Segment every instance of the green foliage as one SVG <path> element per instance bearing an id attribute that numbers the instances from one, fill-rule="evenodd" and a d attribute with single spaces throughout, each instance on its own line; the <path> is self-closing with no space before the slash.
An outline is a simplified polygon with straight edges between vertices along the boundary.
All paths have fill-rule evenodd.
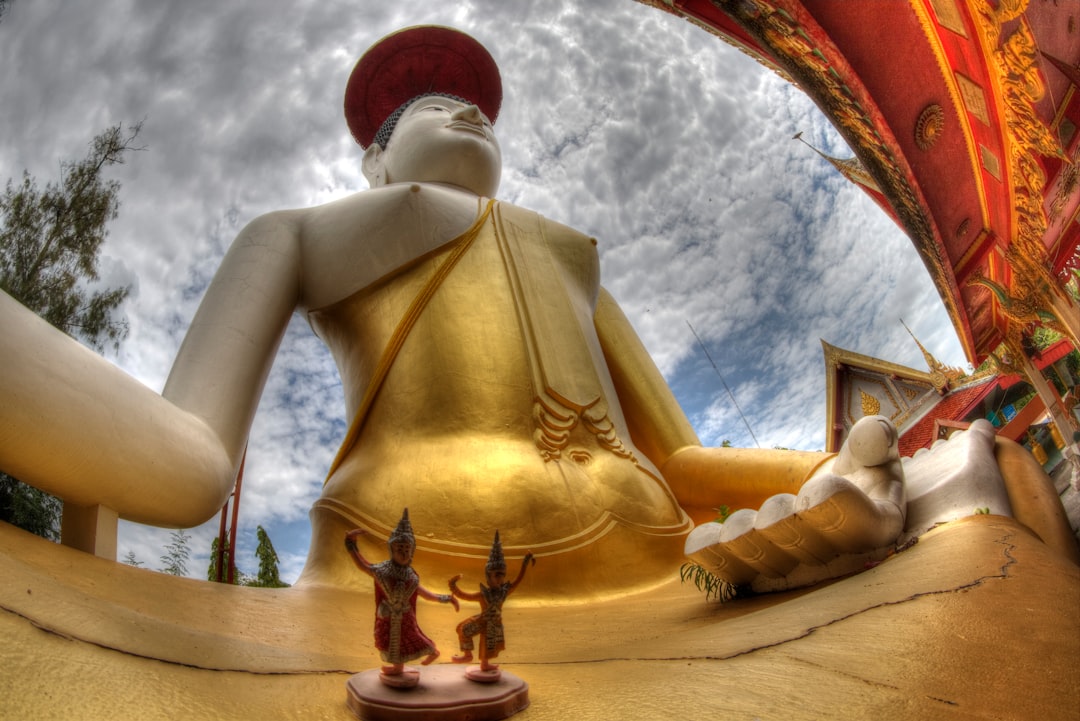
<path id="1" fill-rule="evenodd" d="M 290 585 L 280 581 L 278 568 L 279 558 L 268 535 L 260 524 L 257 528 L 258 545 L 255 554 L 259 560 L 259 569 L 256 578 L 245 585 L 272 588 L 286 587 Z"/>
<path id="2" fill-rule="evenodd" d="M 218 554 L 220 541 L 218 537 L 213 538 L 211 547 L 209 564 L 207 572 L 207 580 L 215 582 L 228 582 L 228 577 L 229 541 L 227 535 L 224 542 L 224 551 L 222 555 L 223 563 L 219 581 L 218 558 Z M 231 582 L 234 584 L 238 583 L 240 574 L 238 571 Z"/>
<path id="3" fill-rule="evenodd" d="M 686 562 L 680 568 L 680 579 L 684 583 L 690 580 L 698 590 L 705 592 L 707 600 L 716 600 L 722 603 L 735 598 L 738 594 L 738 588 L 726 581 L 714 575 L 701 565 L 694 562 Z M 722 524 L 727 521 L 733 512 L 729 506 L 722 505 L 714 509 L 718 515 L 714 522 Z"/>
<path id="4" fill-rule="evenodd" d="M 87 283 L 98 280 L 98 260 L 101 247 L 107 235 L 107 223 L 118 216 L 119 182 L 103 180 L 102 172 L 105 167 L 123 163 L 125 153 L 136 149 L 133 144 L 142 123 L 133 126 L 125 136 L 122 125 L 111 127 L 93 139 L 88 157 L 76 162 L 61 163 L 62 175 L 60 182 L 49 182 L 42 190 L 26 171 L 18 184 L 9 179 L 0 201 L 0 288 L 56 327 L 80 339 L 100 352 L 109 344 L 115 351 L 128 332 L 126 320 L 113 318 L 113 313 L 129 295 L 129 287 L 89 291 Z"/>
<path id="5" fill-rule="evenodd" d="M 706 595 L 706 600 L 716 600 L 723 603 L 736 597 L 738 591 L 737 587 L 714 575 L 702 566 L 693 562 L 685 562 L 680 568 L 680 579 L 684 583 L 690 580 L 699 591 L 703 591 Z"/>
<path id="6" fill-rule="evenodd" d="M 177 576 L 187 576 L 187 562 L 190 556 L 189 544 L 191 537 L 182 528 L 172 532 L 170 541 L 165 547 L 165 552 L 159 559 L 164 566 L 159 570 L 164 573 Z"/>
<path id="7" fill-rule="evenodd" d="M 1037 326 L 1032 335 L 1032 341 L 1035 348 L 1040 351 L 1044 350 L 1059 340 L 1063 335 L 1051 329 L 1041 326 Z"/>
<path id="8" fill-rule="evenodd" d="M 62 509 L 62 502 L 57 498 L 21 482 L 7 474 L 0 472 L 0 520 L 11 524 L 52 541 L 59 541 Z"/>
<path id="9" fill-rule="evenodd" d="M 258 543 L 255 553 L 259 560 L 259 569 L 257 575 L 253 577 L 234 567 L 235 573 L 232 584 L 255 587 L 276 588 L 286 587 L 290 585 L 280 580 L 278 567 L 279 559 L 268 534 L 261 525 L 256 528 Z M 209 581 L 217 581 L 218 576 L 217 556 L 219 541 L 215 536 L 212 542 L 207 577 Z M 228 563 L 228 537 L 225 541 L 226 552 L 223 557 L 226 567 Z M 227 570 L 223 577 L 227 576 Z"/>
<path id="10" fill-rule="evenodd" d="M 98 280 L 98 258 L 108 222 L 117 216 L 119 183 L 102 179 L 103 168 L 122 163 L 126 152 L 137 149 L 133 145 L 142 123 L 135 125 L 125 134 L 121 125 L 109 128 L 93 139 L 88 157 L 76 162 L 61 162 L 61 180 L 40 190 L 35 179 L 25 172 L 18 184 L 9 179 L 0 200 L 0 288 L 60 330 L 79 338 L 99 352 L 109 344 L 115 351 L 128 332 L 126 320 L 114 318 L 114 313 L 130 292 L 128 287 L 89 291 L 87 284 Z M 54 541 L 59 539 L 62 503 L 56 498 L 25 485 L 8 475 L 0 475 L 0 519 Z M 6 6 L 0 1 L 0 13 Z"/>
<path id="11" fill-rule="evenodd" d="M 122 562 L 127 565 L 135 567 L 142 567 L 143 563 L 137 559 L 133 551 L 129 550 L 123 559 Z"/>
<path id="12" fill-rule="evenodd" d="M 1073 350 L 1065 358 L 1067 369 L 1074 380 L 1080 378 L 1080 352 Z"/>

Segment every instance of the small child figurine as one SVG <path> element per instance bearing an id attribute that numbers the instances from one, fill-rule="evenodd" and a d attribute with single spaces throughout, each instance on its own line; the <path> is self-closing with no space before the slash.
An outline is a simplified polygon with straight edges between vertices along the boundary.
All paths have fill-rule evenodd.
<path id="1" fill-rule="evenodd" d="M 375 644 L 387 666 L 382 666 L 380 678 L 384 684 L 399 688 L 408 688 L 418 685 L 419 675 L 417 670 L 405 667 L 405 662 L 423 657 L 421 665 L 428 665 L 438 657 L 439 653 L 432 640 L 425 635 L 418 626 L 416 615 L 416 600 L 418 595 L 432 601 L 451 604 L 459 610 L 458 601 L 450 595 L 434 593 L 420 586 L 418 575 L 410 565 L 415 549 L 415 540 L 406 508 L 398 525 L 387 541 L 391 556 L 389 560 L 374 564 L 367 561 L 358 551 L 356 538 L 366 533 L 363 529 L 354 529 L 346 534 L 345 545 L 355 564 L 363 571 L 372 576 L 375 582 L 376 615 L 374 628 Z"/>
<path id="2" fill-rule="evenodd" d="M 501 614 L 503 603 L 522 580 L 530 563 L 536 564 L 532 552 L 526 553 L 520 570 L 514 582 L 506 583 L 507 566 L 503 553 L 498 531 L 497 530 L 485 569 L 488 586 L 481 584 L 478 593 L 466 593 L 457 588 L 457 582 L 462 576 L 458 575 L 449 580 L 449 585 L 452 595 L 463 600 L 480 602 L 481 612 L 465 620 L 456 627 L 462 653 L 453 657 L 454 663 L 467 663 L 472 661 L 473 637 L 479 635 L 480 639 L 479 657 L 480 666 L 467 668 L 466 677 L 477 682 L 490 683 L 498 681 L 501 675 L 497 665 L 489 663 L 505 646 L 504 631 Z"/>

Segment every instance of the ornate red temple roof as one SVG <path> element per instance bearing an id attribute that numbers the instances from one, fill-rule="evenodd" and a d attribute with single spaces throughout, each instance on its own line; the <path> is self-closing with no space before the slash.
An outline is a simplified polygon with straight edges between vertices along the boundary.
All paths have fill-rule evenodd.
<path id="1" fill-rule="evenodd" d="M 906 231 L 929 271 L 970 361 L 977 365 L 1006 340 L 1015 346 L 1034 323 L 1051 327 L 1076 341 L 1080 310 L 1062 289 L 1077 261 L 1080 238 L 1080 91 L 1080 3 L 1015 0 L 878 0 L 870 3 L 828 0 L 640 0 L 694 22 L 743 50 L 800 87 L 825 113 L 855 152 L 859 167 L 875 181 L 870 185 L 837 168 L 861 185 Z"/>
<path id="2" fill-rule="evenodd" d="M 933 409 L 933 413 L 924 416 L 900 434 L 899 443 L 900 456 L 911 457 L 918 450 L 929 447 L 938 437 L 938 428 L 942 419 L 963 421 L 982 400 L 998 387 L 998 378 L 986 378 L 980 382 L 960 389 L 947 395 Z"/>
<path id="3" fill-rule="evenodd" d="M 942 438 L 952 429 L 965 427 L 976 418 L 998 415 L 999 434 L 1014 440 L 1022 439 L 1031 424 L 1046 412 L 1046 405 L 1037 397 L 1033 398 L 1015 418 L 1008 414 L 1000 415 L 1001 408 L 988 405 L 995 399 L 1002 404 L 1008 390 L 1025 379 L 1018 374 L 998 374 L 991 370 L 969 375 L 942 365 L 924 350 L 929 370 L 917 370 L 839 348 L 823 342 L 826 371 L 828 433 L 825 450 L 834 452 L 839 449 L 853 424 L 865 415 L 885 415 L 898 428 L 900 455 L 906 457 Z M 1033 361 L 1040 372 L 1061 360 L 1073 350 L 1071 343 L 1063 338 L 1037 354 Z"/>

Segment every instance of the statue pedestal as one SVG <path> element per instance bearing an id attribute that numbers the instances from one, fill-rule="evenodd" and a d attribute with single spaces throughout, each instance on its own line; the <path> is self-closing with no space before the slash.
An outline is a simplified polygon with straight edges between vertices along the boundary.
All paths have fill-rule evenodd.
<path id="1" fill-rule="evenodd" d="M 412 719 L 428 721 L 495 721 L 506 718 L 529 706 L 528 686 L 523 680 L 511 673 L 503 671 L 499 680 L 493 683 L 478 683 L 468 680 L 460 666 L 442 664 L 425 668 L 421 671 L 419 685 L 410 689 L 397 689 L 386 686 L 380 679 L 380 670 L 373 669 L 352 676 L 346 684 L 349 708 L 363 721 L 397 721 L 403 719 Z"/>

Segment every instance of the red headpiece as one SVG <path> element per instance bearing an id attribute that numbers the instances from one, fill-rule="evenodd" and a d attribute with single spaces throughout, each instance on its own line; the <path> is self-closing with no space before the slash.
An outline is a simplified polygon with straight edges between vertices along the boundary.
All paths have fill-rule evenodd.
<path id="1" fill-rule="evenodd" d="M 384 120 L 403 104 L 414 98 L 430 93 L 457 96 L 477 105 L 490 121 L 494 122 L 501 106 L 502 90 L 498 68 L 488 51 L 473 38 L 457 30 L 438 26 L 417 26 L 400 30 L 385 37 L 369 49 L 356 64 L 350 76 L 345 92 L 344 111 L 349 128 L 355 140 L 363 147 L 370 145 Z"/>

